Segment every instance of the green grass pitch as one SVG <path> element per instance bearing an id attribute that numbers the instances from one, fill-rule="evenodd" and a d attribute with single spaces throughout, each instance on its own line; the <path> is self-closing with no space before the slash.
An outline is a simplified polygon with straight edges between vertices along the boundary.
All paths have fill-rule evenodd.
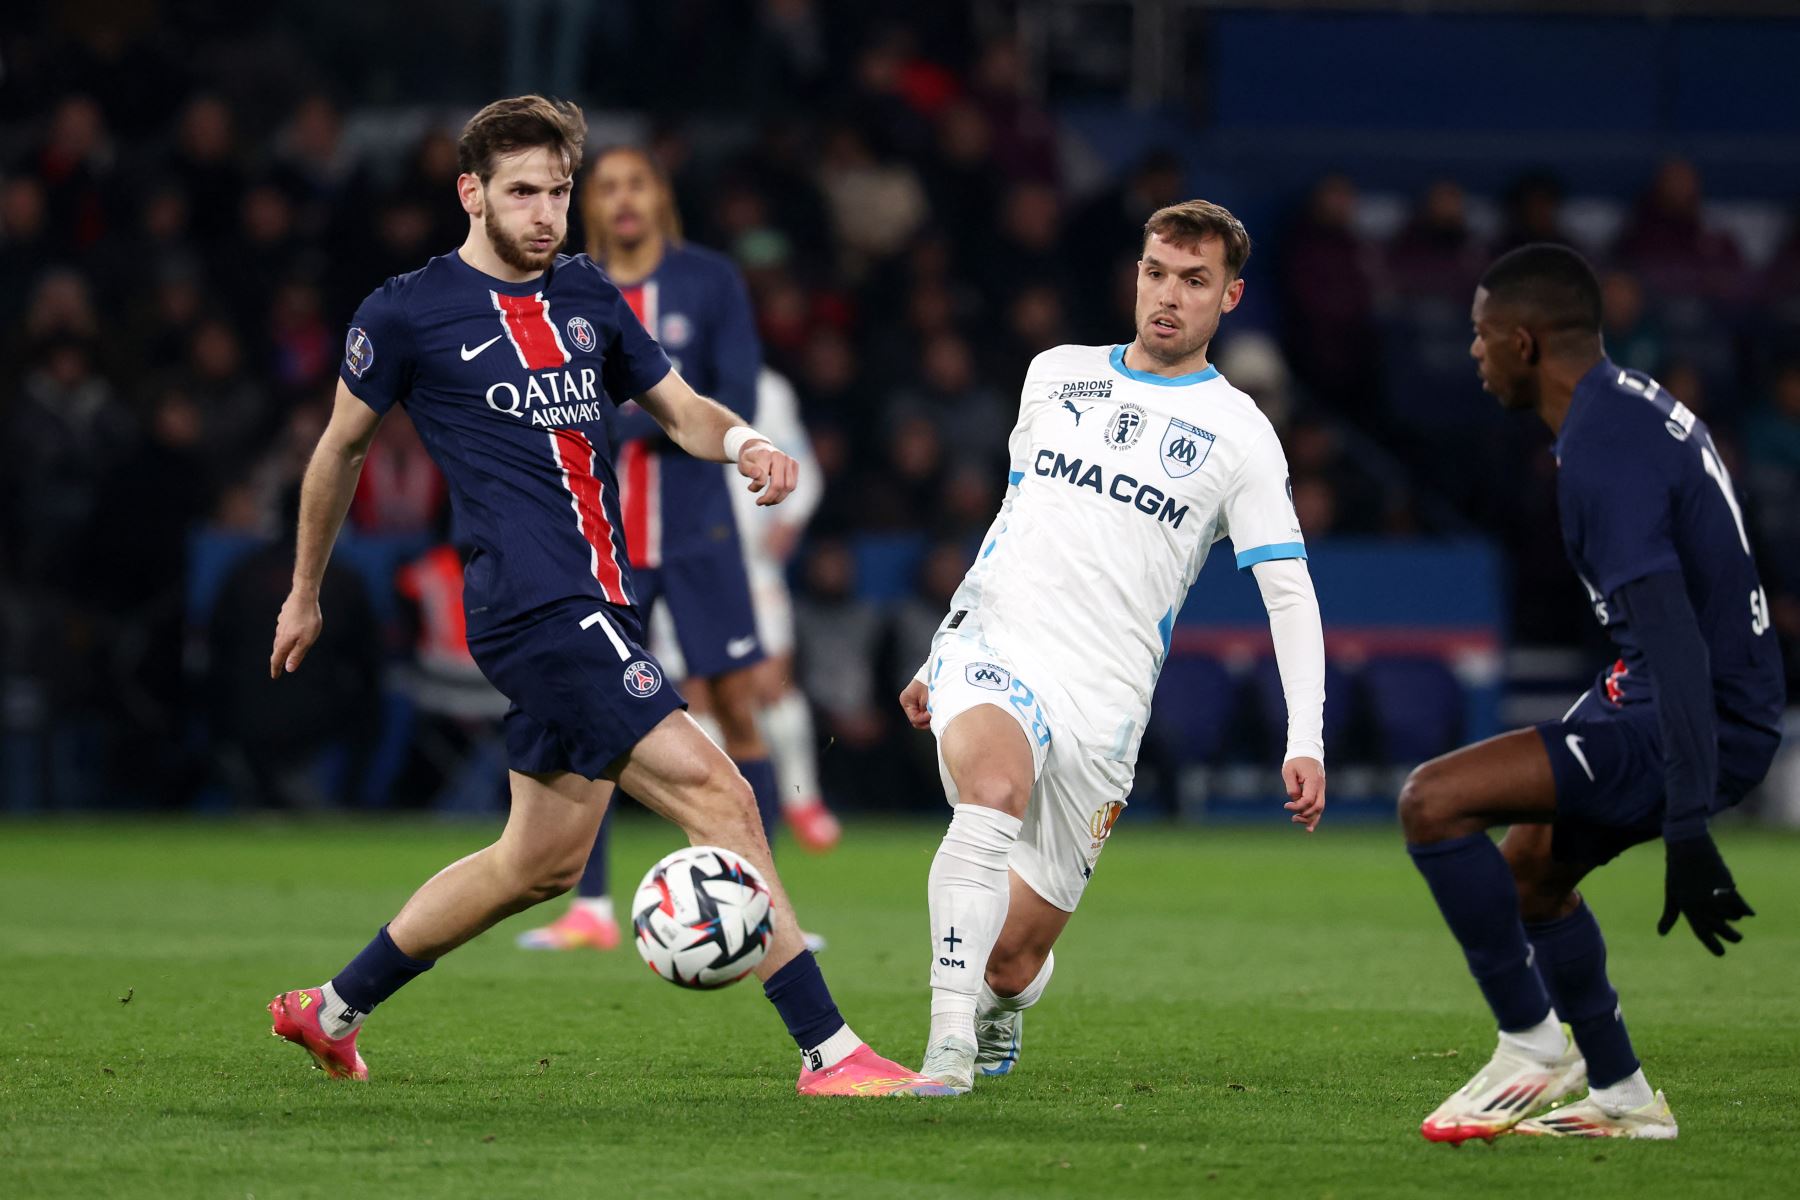
<path id="1" fill-rule="evenodd" d="M 1060 950 L 1058 977 L 1028 1019 L 1022 1068 L 957 1100 L 799 1101 L 792 1092 L 797 1056 L 754 984 L 690 995 L 655 980 L 633 954 L 528 955 L 511 944 L 529 913 L 458 952 L 376 1014 L 363 1037 L 372 1083 L 334 1084 L 266 1032 L 269 995 L 328 977 L 433 869 L 491 838 L 489 826 L 420 823 L 40 823 L 0 824 L 0 1195 L 233 1197 L 474 1196 L 1030 1197 L 1519 1195 L 1598 1196 L 1793 1195 L 1800 1159 L 1800 838 L 1738 833 L 1722 843 L 1744 892 L 1759 909 L 1744 944 L 1716 962 L 1683 930 L 1659 940 L 1660 855 L 1644 847 L 1601 874 L 1588 891 L 1610 937 L 1613 976 L 1653 1083 L 1668 1090 L 1683 1131 L 1675 1144 L 1503 1140 L 1457 1150 L 1421 1141 L 1418 1120 L 1483 1062 L 1493 1036 L 1475 988 L 1392 830 L 1121 827 Z M 937 828 L 855 824 L 832 857 L 782 856 L 805 921 L 832 939 L 822 963 L 848 1019 L 883 1053 L 917 1063 L 926 1029 L 924 882 Z M 621 823 L 615 870 L 628 881 L 678 841 L 672 830 L 646 819 Z"/>

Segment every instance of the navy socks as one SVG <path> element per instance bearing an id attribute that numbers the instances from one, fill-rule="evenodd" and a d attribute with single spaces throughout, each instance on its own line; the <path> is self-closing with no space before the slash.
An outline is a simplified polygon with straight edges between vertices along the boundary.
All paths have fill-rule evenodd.
<path id="1" fill-rule="evenodd" d="M 1632 1075 L 1640 1067 L 1619 1012 L 1617 995 L 1605 974 L 1606 948 L 1598 923 L 1585 901 L 1572 914 L 1554 921 L 1529 923 L 1525 928 L 1535 952 L 1536 967 L 1547 987 L 1559 1017 L 1570 1024 L 1577 1044 L 1586 1060 L 1591 1086 L 1608 1087 Z"/>
<path id="2" fill-rule="evenodd" d="M 435 964 L 435 960 L 427 961 L 412 958 L 397 948 L 385 924 L 373 940 L 331 980 L 331 985 L 345 1004 L 362 1013 L 369 1013 L 380 1003 Z"/>
<path id="3" fill-rule="evenodd" d="M 612 802 L 600 826 L 576 890 L 576 896 L 580 899 L 593 899 L 609 895 L 609 850 L 610 834 L 614 815 L 613 810 L 624 798 L 624 794 L 616 789 Z"/>
<path id="4" fill-rule="evenodd" d="M 1427 883 L 1450 929 L 1462 947 L 1471 970 L 1503 1031 L 1522 1031 L 1541 1023 L 1551 1010 L 1550 995 L 1531 961 L 1513 877 L 1500 851 L 1484 831 L 1429 845 L 1408 845 L 1408 853 Z"/>
<path id="5" fill-rule="evenodd" d="M 809 951 L 803 951 L 764 983 L 765 996 L 773 1003 L 792 1037 L 803 1052 L 823 1043 L 845 1025 L 813 956 Z"/>

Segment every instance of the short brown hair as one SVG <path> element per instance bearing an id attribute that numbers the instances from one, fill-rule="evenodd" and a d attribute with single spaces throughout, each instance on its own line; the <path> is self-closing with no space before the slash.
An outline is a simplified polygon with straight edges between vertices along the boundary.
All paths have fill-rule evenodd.
<path id="1" fill-rule="evenodd" d="M 571 174 L 582 159 L 586 130 L 585 118 L 579 106 L 570 101 L 556 100 L 532 94 L 494 101 L 477 112 L 465 126 L 458 141 L 459 167 L 463 173 L 476 175 L 484 184 L 492 179 L 498 157 L 535 147 L 548 147 L 563 158 Z"/>
<path id="2" fill-rule="evenodd" d="M 1147 247 L 1150 236 L 1157 236 L 1174 245 L 1191 248 L 1210 236 L 1218 236 L 1224 244 L 1226 268 L 1232 277 L 1239 276 L 1251 252 L 1251 240 L 1242 222 L 1223 206 L 1205 200 L 1195 199 L 1158 209 L 1145 224 L 1143 246 Z"/>

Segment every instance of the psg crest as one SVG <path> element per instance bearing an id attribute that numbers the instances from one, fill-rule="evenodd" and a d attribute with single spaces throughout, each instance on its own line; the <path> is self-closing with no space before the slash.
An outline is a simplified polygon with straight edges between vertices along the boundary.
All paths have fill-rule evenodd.
<path id="1" fill-rule="evenodd" d="M 1159 452 L 1159 460 L 1171 478 L 1183 478 L 1194 473 L 1204 464 L 1215 439 L 1214 434 L 1177 419 L 1172 419 L 1163 436 Z"/>
<path id="2" fill-rule="evenodd" d="M 648 698 L 657 693 L 662 685 L 662 675 L 656 664 L 644 659 L 632 661 L 625 669 L 623 679 L 626 689 L 639 698 Z"/>
<path id="3" fill-rule="evenodd" d="M 591 352 L 597 344 L 597 336 L 593 327 L 587 319 L 577 316 L 568 321 L 566 327 L 572 342 L 579 349 L 585 352 Z"/>

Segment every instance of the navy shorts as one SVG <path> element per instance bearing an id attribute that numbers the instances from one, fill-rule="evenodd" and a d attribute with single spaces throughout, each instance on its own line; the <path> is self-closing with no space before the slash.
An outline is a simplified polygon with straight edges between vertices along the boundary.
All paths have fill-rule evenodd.
<path id="1" fill-rule="evenodd" d="M 648 614 L 657 599 L 666 602 L 688 678 L 712 679 L 754 665 L 766 657 L 757 629 L 749 581 L 736 538 L 700 553 L 665 559 L 662 567 L 633 569 L 634 588 L 640 608 Z"/>
<path id="2" fill-rule="evenodd" d="M 1553 833 L 1553 856 L 1560 861 L 1595 866 L 1605 863 L 1632 846 L 1661 838 L 1665 803 L 1663 758 L 1658 713 L 1653 702 L 1616 706 L 1590 690 L 1561 718 L 1535 726 L 1548 751 L 1555 779 L 1557 815 Z M 1722 720 L 1719 724 L 1718 787 L 1710 812 L 1716 813 L 1735 805 L 1765 777 L 1780 742 L 1776 733 Z"/>
<path id="3" fill-rule="evenodd" d="M 654 656 L 642 645 L 644 633 L 638 611 L 587 598 L 549 604 L 513 621 L 469 633 L 469 649 L 486 678 L 511 701 L 503 723 L 509 768 L 533 774 L 567 771 L 596 780 L 664 718 L 687 705 Z"/>

